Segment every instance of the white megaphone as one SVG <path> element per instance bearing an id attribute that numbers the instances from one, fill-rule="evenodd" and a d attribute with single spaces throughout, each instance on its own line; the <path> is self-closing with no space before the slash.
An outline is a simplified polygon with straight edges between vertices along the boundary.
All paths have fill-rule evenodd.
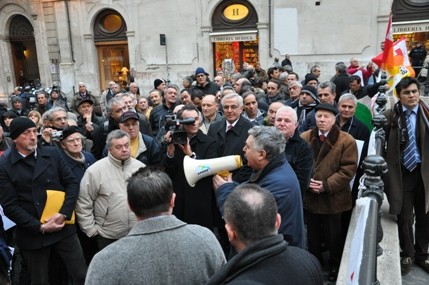
<path id="1" fill-rule="evenodd" d="M 191 187 L 195 186 L 196 182 L 205 177 L 219 173 L 237 169 L 243 166 L 242 160 L 240 155 L 232 155 L 223 157 L 211 159 L 193 159 L 186 155 L 183 161 L 183 166 L 186 179 L 188 183 Z"/>

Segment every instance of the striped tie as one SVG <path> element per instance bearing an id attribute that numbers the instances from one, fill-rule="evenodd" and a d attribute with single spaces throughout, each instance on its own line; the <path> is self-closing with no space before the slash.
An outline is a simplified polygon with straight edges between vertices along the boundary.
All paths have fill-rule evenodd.
<path id="1" fill-rule="evenodd" d="M 416 151 L 417 150 L 416 145 L 416 141 L 414 133 L 414 127 L 413 125 L 410 117 L 413 112 L 412 110 L 408 110 L 406 111 L 405 112 L 405 119 L 406 119 L 408 135 L 409 139 L 403 152 L 402 161 L 405 168 L 411 172 L 412 171 L 416 168 L 417 164 Z"/>

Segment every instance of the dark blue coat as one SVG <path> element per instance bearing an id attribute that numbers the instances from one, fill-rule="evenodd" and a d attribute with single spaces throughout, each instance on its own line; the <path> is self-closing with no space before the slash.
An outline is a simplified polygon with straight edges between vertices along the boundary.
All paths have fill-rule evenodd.
<path id="1" fill-rule="evenodd" d="M 0 202 L 7 217 L 17 224 L 16 237 L 18 246 L 22 249 L 39 249 L 51 245 L 76 232 L 76 225 L 65 225 L 63 229 L 57 232 L 41 234 L 40 229 L 41 224 L 40 220 L 46 201 L 46 190 L 59 190 L 65 192 L 65 200 L 59 212 L 64 215 L 71 217 L 72 213 L 75 208 L 77 198 L 79 190 L 79 183 L 62 157 L 58 149 L 55 147 L 46 146 L 37 148 L 37 156 L 34 168 L 28 161 L 29 157 L 23 158 L 18 152 L 15 147 L 8 151 L 0 161 Z"/>
<path id="2" fill-rule="evenodd" d="M 78 162 L 70 157 L 62 148 L 61 150 L 61 154 L 64 159 L 72 171 L 75 177 L 77 178 L 78 182 L 80 182 L 87 168 L 97 161 L 93 155 L 89 152 L 85 151 L 82 151 L 82 153 L 85 158 L 85 160 L 83 164 Z"/>
<path id="3" fill-rule="evenodd" d="M 275 158 L 261 171 L 253 173 L 249 183 L 255 183 L 264 188 L 272 193 L 276 201 L 278 212 L 281 216 L 281 224 L 279 229 L 279 233 L 283 234 L 286 240 L 291 245 L 304 248 L 304 234 L 303 205 L 298 180 L 293 170 L 287 161 L 285 156 Z M 223 213 L 223 206 L 227 197 L 238 184 L 236 183 L 225 183 L 216 190 L 216 196 L 222 215 Z"/>
<path id="4" fill-rule="evenodd" d="M 287 160 L 291 166 L 295 173 L 298 179 L 302 196 L 304 195 L 308 188 L 312 172 L 313 162 L 313 152 L 309 144 L 299 136 L 297 128 L 294 134 L 287 142 L 285 149 L 285 153 Z"/>

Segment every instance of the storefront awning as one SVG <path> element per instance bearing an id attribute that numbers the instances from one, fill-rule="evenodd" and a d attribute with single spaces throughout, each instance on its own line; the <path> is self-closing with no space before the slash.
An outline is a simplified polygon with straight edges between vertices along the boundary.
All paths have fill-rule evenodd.
<path id="1" fill-rule="evenodd" d="M 230 42 L 251 41 L 255 41 L 257 38 L 257 30 L 252 30 L 248 31 L 244 31 L 226 32 L 217 32 L 211 33 L 209 34 L 211 42 Z"/>
<path id="2" fill-rule="evenodd" d="M 392 23 L 393 33 L 396 34 L 412 33 L 421 32 L 429 32 L 429 20 L 424 20 L 426 21 L 414 21 L 400 22 Z"/>

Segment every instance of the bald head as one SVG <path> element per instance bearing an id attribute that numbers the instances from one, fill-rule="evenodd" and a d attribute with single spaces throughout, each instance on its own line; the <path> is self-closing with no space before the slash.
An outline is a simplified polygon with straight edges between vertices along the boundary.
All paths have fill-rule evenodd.
<path id="1" fill-rule="evenodd" d="M 224 205 L 224 217 L 226 222 L 237 234 L 241 242 L 247 245 L 262 239 L 276 234 L 277 232 L 276 224 L 277 212 L 277 208 L 275 200 L 272 194 L 268 191 L 255 184 L 242 184 L 234 189 L 228 197 Z"/>

